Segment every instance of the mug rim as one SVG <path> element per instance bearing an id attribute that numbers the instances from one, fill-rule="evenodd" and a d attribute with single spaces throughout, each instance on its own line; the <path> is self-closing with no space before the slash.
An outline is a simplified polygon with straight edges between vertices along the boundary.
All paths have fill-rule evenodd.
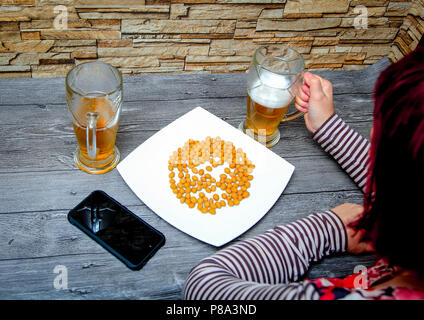
<path id="1" fill-rule="evenodd" d="M 260 63 L 258 61 L 257 57 L 259 54 L 260 50 L 264 48 L 273 46 L 275 47 L 284 48 L 288 49 L 296 54 L 298 56 L 294 59 L 288 60 L 284 60 L 280 59 L 280 60 L 285 61 L 291 61 L 300 60 L 302 64 L 302 69 L 297 72 L 291 73 L 284 73 L 284 75 L 295 75 L 299 73 L 304 71 L 306 68 L 304 60 L 302 56 L 298 51 L 291 47 L 286 45 L 280 44 L 266 44 L 261 46 L 256 49 L 253 55 L 253 60 L 257 66 L 259 66 L 264 69 L 273 73 L 275 73 L 280 74 L 280 73 L 273 70 L 271 70 L 265 67 Z"/>
<path id="2" fill-rule="evenodd" d="M 87 61 L 74 66 L 71 70 L 69 70 L 65 78 L 65 80 L 66 88 L 70 90 L 71 92 L 76 94 L 80 96 L 86 97 L 85 95 L 78 91 L 73 88 L 69 83 L 69 78 L 71 73 L 76 69 L 88 64 L 101 64 L 106 66 L 117 72 L 117 73 L 119 77 L 119 81 L 116 87 L 110 91 L 105 93 L 102 92 L 102 93 L 95 97 L 105 97 L 111 95 L 119 90 L 123 91 L 122 90 L 123 84 L 123 80 L 122 73 L 117 68 L 110 64 L 102 61 Z"/>

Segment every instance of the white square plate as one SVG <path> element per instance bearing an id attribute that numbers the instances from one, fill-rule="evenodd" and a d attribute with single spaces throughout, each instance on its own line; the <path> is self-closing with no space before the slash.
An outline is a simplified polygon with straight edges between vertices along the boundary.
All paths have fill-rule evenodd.
<path id="1" fill-rule="evenodd" d="M 281 194 L 289 181 L 295 167 L 273 152 L 229 124 L 202 108 L 198 107 L 179 118 L 155 134 L 139 146 L 116 167 L 124 180 L 139 198 L 155 213 L 173 226 L 189 235 L 207 243 L 218 247 L 223 245 L 245 232 L 255 224 L 270 210 Z M 254 178 L 249 189 L 250 196 L 242 200 L 238 206 L 231 207 L 227 206 L 216 210 L 216 215 L 202 213 L 196 208 L 192 209 L 180 202 L 170 188 L 168 162 L 170 155 L 190 139 L 197 140 L 203 140 L 208 136 L 214 138 L 219 136 L 223 140 L 232 142 L 236 148 L 242 148 L 255 167 L 252 174 Z M 220 169 L 225 166 L 219 166 L 211 172 L 212 176 L 219 179 Z"/>

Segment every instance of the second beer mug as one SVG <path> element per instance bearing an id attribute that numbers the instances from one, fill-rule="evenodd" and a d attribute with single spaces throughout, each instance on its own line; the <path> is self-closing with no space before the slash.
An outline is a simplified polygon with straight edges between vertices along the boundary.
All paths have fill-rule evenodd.
<path id="1" fill-rule="evenodd" d="M 278 126 L 281 121 L 287 121 L 296 118 L 304 114 L 298 111 L 287 113 L 290 105 L 303 81 L 304 63 L 303 59 L 299 53 L 293 49 L 283 45 L 270 45 L 260 47 L 255 51 L 248 74 L 247 85 L 247 119 L 241 123 L 239 127 L 243 132 L 251 136 L 256 140 L 264 143 L 267 147 L 271 147 L 279 141 L 280 137 Z"/>
<path id="2" fill-rule="evenodd" d="M 87 62 L 74 67 L 68 74 L 66 78 L 67 102 L 69 110 L 72 116 L 72 122 L 78 145 L 74 155 L 74 160 L 77 166 L 82 170 L 86 172 L 98 174 L 108 172 L 116 166 L 120 159 L 120 155 L 119 151 L 115 145 L 115 141 L 119 124 L 122 101 L 122 77 L 119 71 L 111 65 L 101 62 Z"/>

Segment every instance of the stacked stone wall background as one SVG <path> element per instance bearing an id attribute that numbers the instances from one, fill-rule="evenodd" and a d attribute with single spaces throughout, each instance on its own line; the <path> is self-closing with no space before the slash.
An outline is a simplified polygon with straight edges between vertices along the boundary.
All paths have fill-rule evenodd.
<path id="1" fill-rule="evenodd" d="M 423 36 L 424 32 L 424 0 L 417 0 L 412 2 L 412 4 L 398 32 L 396 37 L 393 42 L 391 49 L 388 55 L 389 59 L 393 62 L 397 61 L 415 49 L 419 41 Z"/>
<path id="2" fill-rule="evenodd" d="M 423 0 L 408 1 L 368 0 L 179 0 L 0 0 L 0 77 L 62 77 L 76 64 L 97 59 L 115 65 L 125 74 L 160 73 L 189 73 L 243 72 L 248 68 L 254 49 L 263 44 L 278 43 L 289 45 L 301 52 L 309 69 L 359 69 L 371 64 L 388 55 L 396 59 L 406 52 L 406 48 L 415 43 L 419 33 L 423 33 L 422 14 Z M 358 21 L 358 9 L 366 7 L 367 13 L 367 28 L 357 28 L 354 23 Z M 63 11 L 58 10 L 64 6 L 67 12 L 67 24 L 65 29 L 55 28 L 54 22 Z"/>

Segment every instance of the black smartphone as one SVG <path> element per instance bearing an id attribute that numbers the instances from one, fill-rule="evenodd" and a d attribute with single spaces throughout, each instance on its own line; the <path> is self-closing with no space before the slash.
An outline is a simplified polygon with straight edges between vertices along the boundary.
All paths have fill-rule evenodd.
<path id="1" fill-rule="evenodd" d="M 80 203 L 68 213 L 68 220 L 119 259 L 129 268 L 133 270 L 140 270 L 147 262 L 165 243 L 165 238 L 163 234 L 151 226 L 118 202 L 101 190 L 95 190 Z"/>

